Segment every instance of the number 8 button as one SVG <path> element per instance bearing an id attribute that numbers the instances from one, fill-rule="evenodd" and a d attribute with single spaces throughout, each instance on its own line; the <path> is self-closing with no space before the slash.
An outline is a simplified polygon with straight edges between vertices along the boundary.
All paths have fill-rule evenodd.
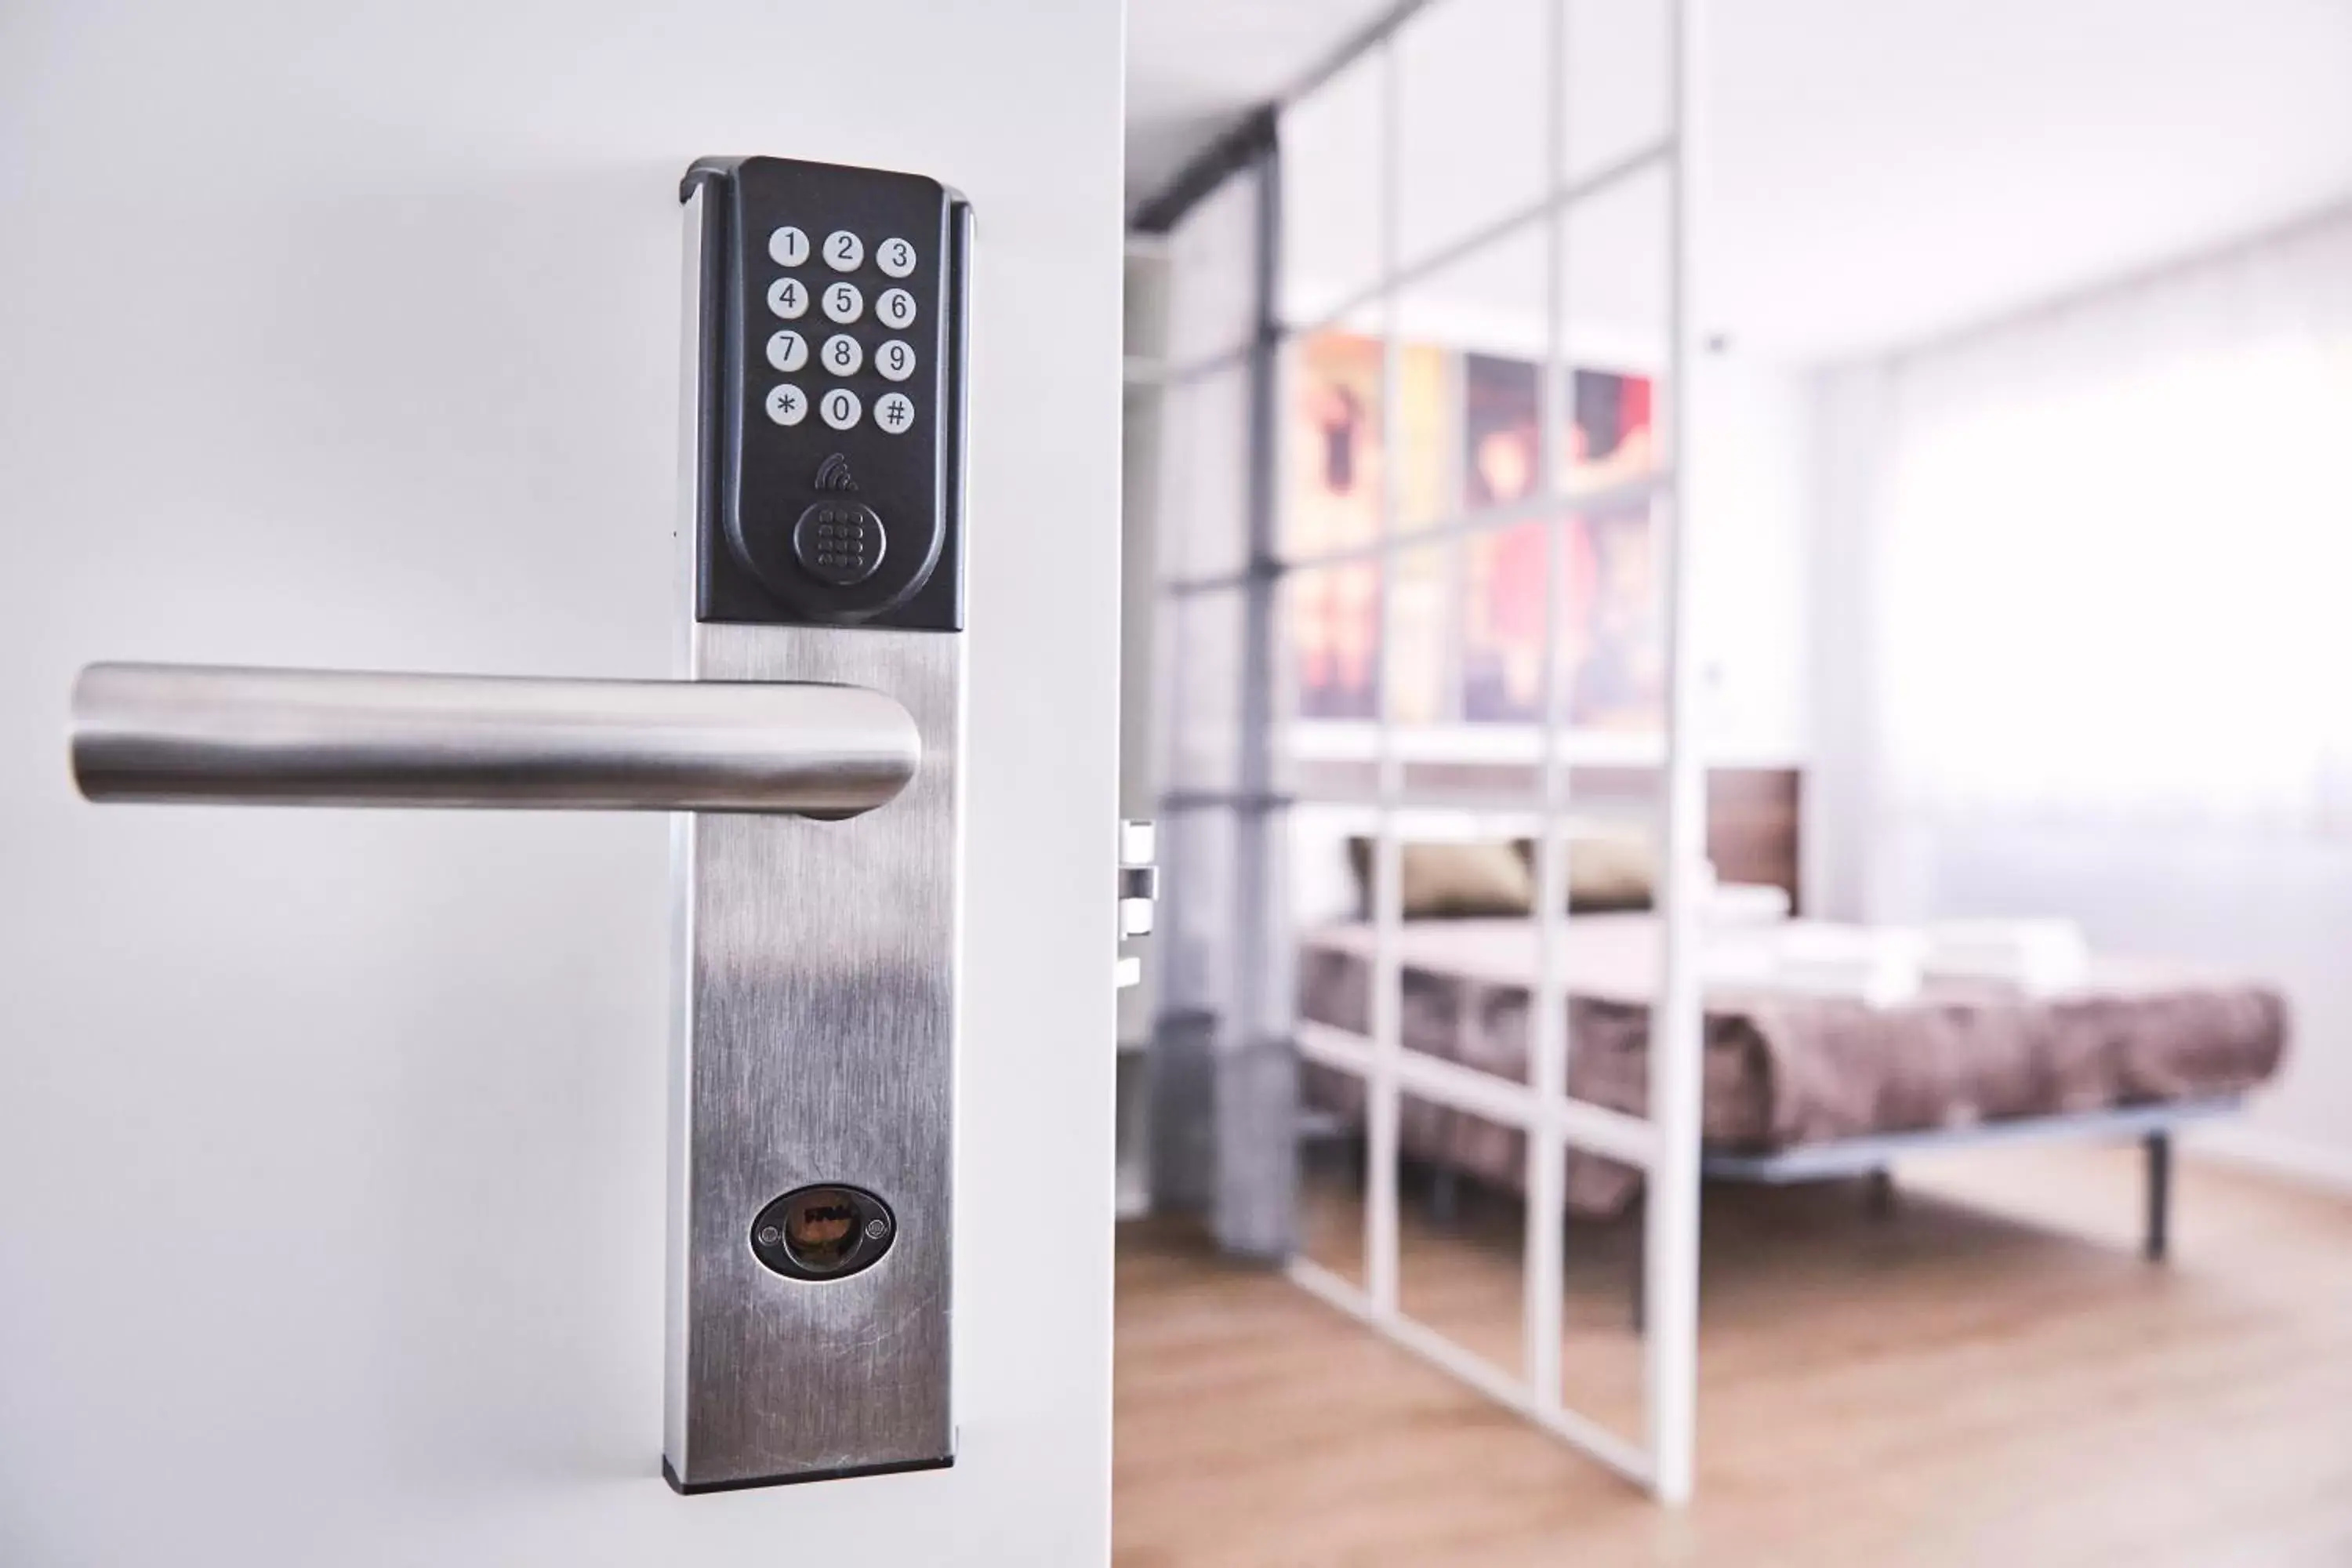
<path id="1" fill-rule="evenodd" d="M 842 376 L 853 374 L 860 369 L 863 357 L 862 347 L 855 338 L 845 332 L 827 338 L 822 355 L 824 366 L 831 374 Z"/>

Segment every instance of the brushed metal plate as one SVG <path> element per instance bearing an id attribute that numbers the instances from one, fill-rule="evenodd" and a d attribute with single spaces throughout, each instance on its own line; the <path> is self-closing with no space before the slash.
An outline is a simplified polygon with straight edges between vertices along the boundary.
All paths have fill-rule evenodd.
<path id="1" fill-rule="evenodd" d="M 679 817 L 676 835 L 681 986 L 674 1041 L 671 1368 L 666 1457 L 674 1481 L 685 1490 L 950 1462 L 953 1448 L 950 1350 L 954 1080 L 959 1009 L 963 638 L 953 634 L 708 625 L 693 627 L 691 675 L 699 680 L 841 681 L 892 695 L 915 720 L 924 748 L 913 779 L 893 802 L 852 819 L 832 822 L 710 813 Z M 838 1281 L 790 1280 L 761 1266 L 749 1245 L 751 1217 L 778 1194 L 815 1183 L 847 1183 L 881 1195 L 898 1217 L 896 1242 L 872 1268 Z"/>

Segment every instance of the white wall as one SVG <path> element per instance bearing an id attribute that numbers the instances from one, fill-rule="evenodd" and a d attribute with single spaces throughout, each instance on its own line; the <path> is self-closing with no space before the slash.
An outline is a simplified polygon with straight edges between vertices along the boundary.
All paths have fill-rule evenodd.
<path id="1" fill-rule="evenodd" d="M 0 1563 L 46 1564 L 1093 1563 L 1107 1555 L 1111 1120 L 1108 858 L 1115 795 L 1120 11 L 1104 0 L 783 3 L 83 5 L 24 0 L 0 15 Z M 667 850 L 661 820 L 89 808 L 64 771 L 64 701 L 76 667 L 101 656 L 654 677 L 669 665 L 681 168 L 697 153 L 762 151 L 919 169 L 964 187 L 981 213 L 972 382 L 970 966 L 959 1203 L 967 1215 L 1055 1210 L 1055 1248 L 959 1247 L 960 1466 L 950 1472 L 680 1500 L 660 1482 Z"/>

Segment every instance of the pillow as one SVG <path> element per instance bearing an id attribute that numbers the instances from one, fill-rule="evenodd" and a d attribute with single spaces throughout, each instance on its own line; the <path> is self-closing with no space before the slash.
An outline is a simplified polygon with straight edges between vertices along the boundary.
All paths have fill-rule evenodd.
<path id="1" fill-rule="evenodd" d="M 1533 910 L 1534 888 L 1529 860 L 1508 840 L 1406 841 L 1399 847 L 1402 914 L 1405 919 L 1526 916 Z M 1349 857 L 1357 879 L 1361 907 L 1368 919 L 1372 908 L 1372 847 L 1370 838 L 1355 836 L 1349 840 Z"/>
<path id="2" fill-rule="evenodd" d="M 1652 832 L 1642 824 L 1572 817 L 1562 826 L 1567 852 L 1568 904 L 1571 912 L 1600 912 L 1649 910 L 1654 903 L 1656 857 Z M 1535 841 L 1522 838 L 1517 847 L 1528 866 L 1531 885 L 1534 878 Z"/>

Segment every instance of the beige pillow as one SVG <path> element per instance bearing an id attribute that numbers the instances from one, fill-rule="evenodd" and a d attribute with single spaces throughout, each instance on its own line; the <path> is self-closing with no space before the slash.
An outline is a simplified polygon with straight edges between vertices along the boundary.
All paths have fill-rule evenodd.
<path id="1" fill-rule="evenodd" d="M 1406 919 L 1528 915 L 1533 908 L 1534 888 L 1528 861 L 1511 841 L 1408 841 L 1400 846 L 1401 911 Z M 1372 907 L 1371 840 L 1358 836 L 1348 842 L 1363 908 L 1368 915 Z"/>
<path id="2" fill-rule="evenodd" d="M 1568 903 L 1573 912 L 1643 910 L 1654 906 L 1656 858 L 1653 833 L 1642 824 L 1580 818 L 1569 820 L 1562 827 L 1567 847 Z M 1520 840 L 1519 846 L 1533 876 L 1534 840 Z"/>

